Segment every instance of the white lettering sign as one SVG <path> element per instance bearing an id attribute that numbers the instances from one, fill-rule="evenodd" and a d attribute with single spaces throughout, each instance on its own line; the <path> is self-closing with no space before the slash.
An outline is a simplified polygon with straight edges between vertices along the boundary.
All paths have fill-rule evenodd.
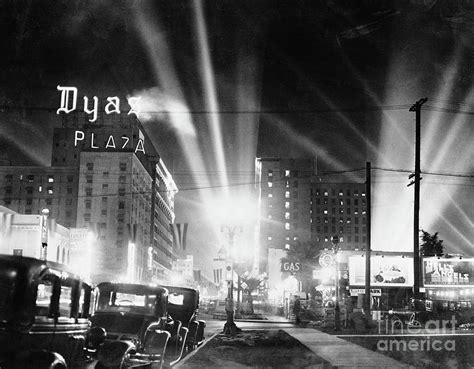
<path id="1" fill-rule="evenodd" d="M 76 110 L 77 104 L 78 89 L 75 87 L 58 85 L 57 90 L 61 92 L 60 106 L 57 110 L 57 114 L 64 113 L 68 114 Z M 92 118 L 88 121 L 93 122 L 97 121 L 99 107 L 98 106 L 98 97 L 94 96 L 92 99 L 92 108 L 90 107 L 89 98 L 85 95 L 83 98 L 84 103 L 83 108 L 84 113 L 92 115 Z M 108 104 L 104 108 L 104 112 L 107 114 L 120 114 L 120 101 L 119 97 L 115 96 L 113 97 L 107 97 Z M 127 100 L 131 107 L 127 115 L 135 114 L 138 119 L 139 115 L 138 103 L 141 98 L 142 97 L 129 97 Z"/>
<path id="2" fill-rule="evenodd" d="M 74 146 L 78 146 L 79 142 L 84 142 L 86 135 L 84 131 L 76 130 L 74 134 Z M 142 138 L 139 138 L 135 145 L 134 149 L 134 153 L 141 152 L 145 154 L 144 142 Z M 132 148 L 133 150 L 132 144 L 128 145 L 131 142 L 129 136 L 121 136 L 121 144 L 120 149 Z M 115 140 L 113 135 L 109 135 L 109 136 L 104 147 L 106 149 L 112 148 L 116 149 Z M 92 149 L 100 149 L 101 147 L 96 145 L 96 137 L 94 133 L 91 133 L 89 143 L 90 143 L 89 147 Z"/>

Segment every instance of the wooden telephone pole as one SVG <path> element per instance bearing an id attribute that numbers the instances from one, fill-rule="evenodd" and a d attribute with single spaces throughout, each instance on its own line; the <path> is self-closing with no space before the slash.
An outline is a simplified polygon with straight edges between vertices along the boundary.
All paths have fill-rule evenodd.
<path id="1" fill-rule="evenodd" d="M 414 214 L 413 237 L 414 246 L 413 248 L 414 256 L 413 254 L 414 266 L 414 284 L 413 289 L 414 299 L 419 298 L 420 288 L 420 280 L 421 276 L 420 269 L 419 233 L 419 219 L 420 197 L 420 188 L 421 172 L 420 168 L 421 136 L 421 107 L 427 100 L 427 98 L 422 98 L 415 103 L 409 110 L 411 112 L 415 112 L 416 116 L 415 143 L 415 172 L 409 176 L 409 179 L 414 178 L 408 186 L 414 184 Z"/>

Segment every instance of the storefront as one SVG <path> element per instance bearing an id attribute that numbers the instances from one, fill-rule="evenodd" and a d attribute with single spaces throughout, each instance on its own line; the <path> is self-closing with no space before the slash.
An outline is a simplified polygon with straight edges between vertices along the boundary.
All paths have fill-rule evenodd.
<path id="1" fill-rule="evenodd" d="M 466 259 L 454 258 L 440 258 L 434 257 L 423 259 L 423 279 L 425 291 L 424 308 L 438 315 L 456 315 L 459 320 L 470 322 L 474 316 L 472 307 L 474 300 L 474 259 L 470 258 Z"/>
<path id="2" fill-rule="evenodd" d="M 408 309 L 409 305 L 409 300 L 412 294 L 413 280 L 413 257 L 402 254 L 381 254 L 371 256 L 370 271 L 371 310 L 379 310 L 383 311 L 404 309 Z M 357 255 L 348 257 L 349 271 L 349 290 L 352 302 L 360 308 L 363 306 L 363 301 L 365 293 L 365 255 Z"/>

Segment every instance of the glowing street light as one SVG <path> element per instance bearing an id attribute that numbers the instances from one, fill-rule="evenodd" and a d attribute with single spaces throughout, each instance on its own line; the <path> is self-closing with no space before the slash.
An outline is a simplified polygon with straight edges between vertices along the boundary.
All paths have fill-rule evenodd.
<path id="1" fill-rule="evenodd" d="M 333 246 L 333 251 L 335 255 L 335 330 L 339 330 L 340 328 L 340 316 L 339 295 L 339 264 L 338 257 L 339 247 L 338 242 L 339 244 L 339 240 L 338 236 L 334 235 L 331 239 L 331 242 Z"/>

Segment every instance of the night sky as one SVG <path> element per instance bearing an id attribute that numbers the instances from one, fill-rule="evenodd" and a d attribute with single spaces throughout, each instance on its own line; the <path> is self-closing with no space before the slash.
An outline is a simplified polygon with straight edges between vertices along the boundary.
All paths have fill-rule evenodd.
<path id="1" fill-rule="evenodd" d="M 390 229 L 375 230 L 375 240 L 392 240 L 384 247 L 410 249 L 411 231 L 399 222 L 410 218 L 402 212 L 412 208 L 412 187 L 407 189 L 407 173 L 398 170 L 414 170 L 414 114 L 407 109 L 419 99 L 428 97 L 422 125 L 422 171 L 433 173 L 423 179 L 436 190 L 427 189 L 422 197 L 420 226 L 431 232 L 439 231 L 450 251 L 473 256 L 473 128 L 472 116 L 461 111 L 473 111 L 474 4 L 466 1 L 229 1 L 68 1 L 60 1 L 0 2 L 1 49 L 0 68 L 0 155 L 6 155 L 16 164 L 50 165 L 52 129 L 61 123 L 55 112 L 60 102 L 56 85 L 78 86 L 80 96 L 146 95 L 150 111 L 188 109 L 175 119 L 165 114 L 153 114 L 143 119 L 143 124 L 182 191 L 176 199 L 177 222 L 190 222 L 188 243 L 191 249 L 214 253 L 219 243 L 208 231 L 200 202 L 207 196 L 188 188 L 225 185 L 219 177 L 222 169 L 212 143 L 213 123 L 220 126 L 229 188 L 243 188 L 234 184 L 253 182 L 252 172 L 255 156 L 317 157 L 321 171 L 341 171 L 364 167 L 368 160 L 376 167 L 386 169 L 374 172 L 375 188 L 375 227 L 388 217 L 394 219 Z M 189 158 L 198 156 L 205 162 L 201 168 Z M 187 153 L 184 146 L 198 149 Z M 188 127 L 194 127 L 195 134 L 189 133 Z"/>

